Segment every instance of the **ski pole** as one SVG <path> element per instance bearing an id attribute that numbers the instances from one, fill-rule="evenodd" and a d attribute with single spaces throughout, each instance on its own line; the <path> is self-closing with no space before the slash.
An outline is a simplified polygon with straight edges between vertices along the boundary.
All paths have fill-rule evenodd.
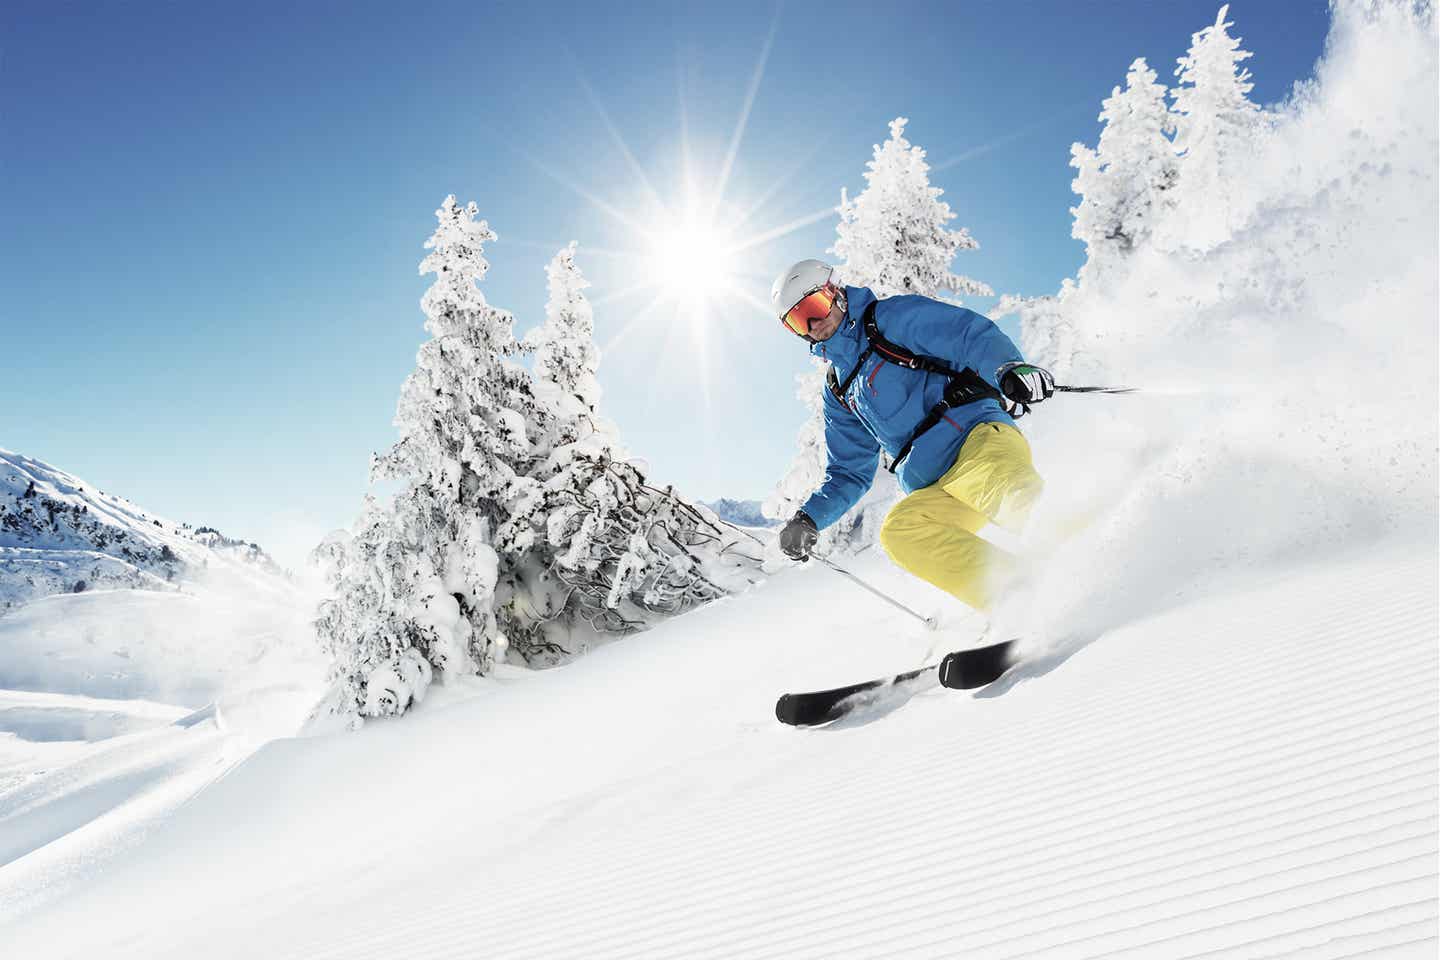
<path id="1" fill-rule="evenodd" d="M 1082 393 L 1127 394 L 1140 392 L 1135 388 L 1104 387 L 1096 386 L 1054 385 L 1055 392 Z"/>
<path id="2" fill-rule="evenodd" d="M 935 617 L 925 617 L 876 588 L 849 571 L 835 564 L 827 558 L 812 554 L 815 558 L 831 569 L 845 576 L 864 589 L 920 621 L 929 629 L 933 629 L 938 625 Z M 764 541 L 751 532 L 717 516 L 721 523 L 749 537 L 764 546 Z"/>
<path id="3" fill-rule="evenodd" d="M 818 560 L 826 566 L 846 577 L 859 586 L 895 607 L 920 621 L 929 629 L 933 629 L 938 625 L 935 617 L 925 617 L 882 591 L 871 585 L 853 573 L 841 567 L 824 557 L 811 554 Z"/>

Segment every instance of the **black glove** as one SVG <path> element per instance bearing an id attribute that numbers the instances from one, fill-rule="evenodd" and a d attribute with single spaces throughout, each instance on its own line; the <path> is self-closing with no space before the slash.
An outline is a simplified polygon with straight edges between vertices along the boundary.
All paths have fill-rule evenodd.
<path id="1" fill-rule="evenodd" d="M 817 527 L 812 519 L 802 510 L 797 512 L 780 531 L 779 542 L 782 552 L 792 560 L 806 561 L 818 537 Z"/>
<path id="2" fill-rule="evenodd" d="M 1028 406 L 1049 398 L 1054 392 L 1054 379 L 1048 370 L 1031 364 L 1017 362 L 1007 364 L 1000 369 L 999 385 L 1007 411 L 1018 417 L 1028 411 Z"/>

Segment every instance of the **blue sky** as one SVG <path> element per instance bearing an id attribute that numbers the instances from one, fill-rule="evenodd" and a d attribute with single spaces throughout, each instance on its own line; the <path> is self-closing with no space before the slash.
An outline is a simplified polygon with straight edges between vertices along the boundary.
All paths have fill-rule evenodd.
<path id="1" fill-rule="evenodd" d="M 1095 140 L 1099 103 L 1140 55 L 1167 81 L 1192 32 L 1214 21 L 1214 1 L 1033 3 L 546 4 L 418 3 L 83 4 L 7 2 L 0 25 L 0 445 L 43 459 L 161 513 L 259 540 L 291 561 L 323 531 L 350 522 L 365 489 L 368 455 L 392 442 L 394 401 L 423 338 L 418 262 L 445 194 L 476 202 L 496 233 L 485 295 L 516 315 L 520 331 L 543 320 L 545 262 L 572 238 L 596 300 L 604 410 L 657 478 L 695 497 L 762 497 L 786 468 L 803 414 L 792 393 L 804 350 L 743 300 L 715 302 L 704 319 L 626 292 L 648 277 L 640 240 L 619 216 L 659 226 L 641 178 L 672 210 L 680 190 L 682 128 L 700 190 L 710 192 L 733 149 L 722 210 L 754 209 L 747 237 L 806 222 L 749 250 L 744 267 L 754 297 L 764 299 L 773 273 L 832 244 L 840 188 L 862 189 L 864 164 L 894 116 L 909 116 L 908 137 L 929 152 L 933 181 L 983 248 L 957 257 L 956 269 L 1008 293 L 1049 294 L 1080 265 L 1082 248 L 1069 237 L 1069 143 Z M 1321 54 L 1329 16 L 1322 0 L 1237 0 L 1228 14 L 1249 51 L 1258 101 L 1282 99 Z"/>

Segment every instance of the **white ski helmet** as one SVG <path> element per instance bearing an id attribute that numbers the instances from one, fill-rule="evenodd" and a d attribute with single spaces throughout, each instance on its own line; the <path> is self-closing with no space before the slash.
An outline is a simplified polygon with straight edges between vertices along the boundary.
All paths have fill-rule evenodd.
<path id="1" fill-rule="evenodd" d="M 772 285 L 771 300 L 773 313 L 783 320 L 786 314 L 804 297 L 830 283 L 834 272 L 830 265 L 815 259 L 806 259 L 796 263 L 781 273 Z"/>

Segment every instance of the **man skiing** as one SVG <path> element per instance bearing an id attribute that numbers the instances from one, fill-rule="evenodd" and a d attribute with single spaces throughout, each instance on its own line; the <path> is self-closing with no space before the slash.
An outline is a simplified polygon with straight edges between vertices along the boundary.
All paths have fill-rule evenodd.
<path id="1" fill-rule="evenodd" d="M 810 344 L 810 353 L 831 363 L 824 405 L 827 466 L 823 484 L 782 528 L 779 546 L 791 559 L 806 560 L 819 534 L 852 507 L 870 487 L 883 448 L 907 495 L 887 515 L 878 534 L 881 545 L 897 564 L 979 610 L 988 611 L 1021 574 L 1020 560 L 976 535 L 989 522 L 1018 531 L 1043 488 L 1027 443 L 1012 419 L 1053 394 L 1054 382 L 1048 370 L 1026 363 L 1014 344 L 988 317 L 916 294 L 878 300 L 869 288 L 837 285 L 829 264 L 805 259 L 779 275 L 771 291 L 771 303 L 783 326 Z"/>

